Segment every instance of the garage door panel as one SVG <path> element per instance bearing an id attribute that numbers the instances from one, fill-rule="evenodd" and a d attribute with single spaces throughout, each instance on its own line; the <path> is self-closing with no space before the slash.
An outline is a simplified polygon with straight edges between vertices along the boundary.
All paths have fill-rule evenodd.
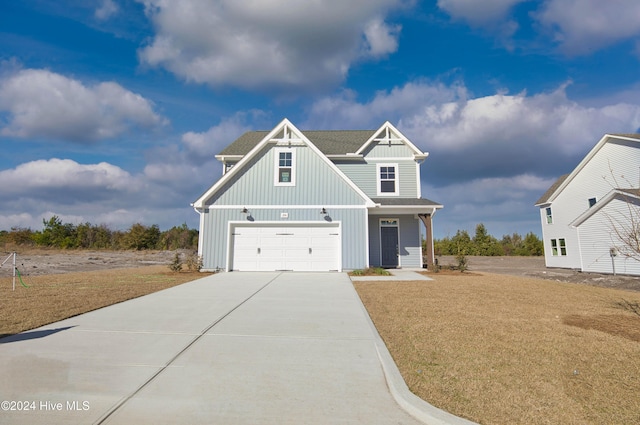
<path id="1" fill-rule="evenodd" d="M 239 225 L 235 228 L 231 245 L 231 265 L 232 270 L 251 271 L 270 271 L 281 270 L 304 271 L 319 271 L 338 270 L 340 262 L 340 243 L 339 228 L 337 224 L 299 223 L 288 227 L 264 225 Z"/>

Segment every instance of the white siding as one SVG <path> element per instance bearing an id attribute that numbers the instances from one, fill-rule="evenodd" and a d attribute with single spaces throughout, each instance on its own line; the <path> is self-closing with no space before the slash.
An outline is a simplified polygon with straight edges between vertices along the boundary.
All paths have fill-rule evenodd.
<path id="1" fill-rule="evenodd" d="M 602 146 L 596 154 L 568 184 L 552 203 L 553 223 L 547 224 L 544 208 L 540 209 L 545 251 L 545 259 L 547 267 L 555 267 L 580 269 L 584 266 L 580 257 L 578 231 L 568 225 L 589 208 L 588 199 L 594 197 L 599 200 L 616 187 L 637 187 L 640 180 L 640 144 L 635 142 L 611 140 Z M 565 238 L 567 247 L 567 256 L 552 256 L 551 251 L 551 239 Z M 585 236 L 581 231 L 581 237 Z"/>
<path id="2" fill-rule="evenodd" d="M 261 222 L 282 222 L 284 226 L 291 222 L 318 222 L 337 221 L 341 222 L 342 244 L 342 266 L 345 270 L 366 268 L 367 260 L 367 248 L 364 242 L 366 238 L 366 222 L 367 212 L 366 208 L 339 209 L 326 205 L 328 216 L 321 216 L 318 209 L 295 208 L 284 205 L 277 209 L 251 209 L 249 221 L 257 225 Z M 203 270 L 225 269 L 227 264 L 227 256 L 229 248 L 228 224 L 231 220 L 235 222 L 248 219 L 237 209 L 216 208 L 207 210 L 202 220 L 204 224 L 201 228 L 201 255 L 203 255 Z M 282 219 L 282 213 L 287 213 L 288 217 Z"/>
<path id="3" fill-rule="evenodd" d="M 613 273 L 615 264 L 615 272 L 621 274 L 629 274 L 640 275 L 640 262 L 624 255 L 619 254 L 612 259 L 610 255 L 610 248 L 616 248 L 624 252 L 624 246 L 616 234 L 616 227 L 621 230 L 620 221 L 630 217 L 640 218 L 640 206 L 627 203 L 620 199 L 614 199 L 581 224 L 578 228 L 583 259 L 583 272 Z"/>

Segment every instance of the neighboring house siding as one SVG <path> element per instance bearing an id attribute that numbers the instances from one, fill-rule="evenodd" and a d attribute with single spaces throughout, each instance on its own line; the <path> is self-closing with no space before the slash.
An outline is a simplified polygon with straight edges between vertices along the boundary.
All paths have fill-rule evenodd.
<path id="1" fill-rule="evenodd" d="M 380 159 L 381 160 L 370 161 L 365 163 L 361 162 L 336 162 L 337 167 L 358 186 L 366 194 L 371 197 L 379 197 L 377 184 L 378 180 L 377 163 L 392 163 L 398 165 L 399 187 L 399 195 L 393 197 L 410 198 L 417 198 L 418 186 L 416 168 L 416 162 L 412 160 Z"/>
<path id="2" fill-rule="evenodd" d="M 367 212 L 366 208 L 334 209 L 327 205 L 327 219 L 316 209 L 293 208 L 285 206 L 266 209 L 253 209 L 249 211 L 254 224 L 262 222 L 281 222 L 284 227 L 289 222 L 298 222 L 302 221 L 315 222 L 322 222 L 329 220 L 336 222 L 341 222 L 342 242 L 342 267 L 347 270 L 365 268 L 367 263 L 366 245 L 362 242 L 366 237 L 366 220 Z M 228 221 L 238 222 L 247 221 L 246 217 L 239 209 L 213 208 L 204 213 L 205 226 L 206 232 L 202 235 L 203 239 L 202 244 L 206 255 L 203 259 L 203 269 L 208 270 L 218 268 L 225 269 L 227 264 L 228 236 Z M 288 219 L 281 218 L 281 213 L 288 213 Z M 219 230 L 214 235 L 214 229 Z"/>
<path id="3" fill-rule="evenodd" d="M 583 272 L 614 273 L 614 268 L 610 252 L 611 247 L 623 250 L 623 244 L 616 235 L 616 230 L 622 231 L 621 221 L 631 217 L 640 218 L 640 206 L 627 203 L 620 199 L 613 199 L 598 211 L 577 227 L 580 236 L 583 260 Z M 615 272 L 622 274 L 640 274 L 640 261 L 618 254 L 612 259 L 615 263 Z"/>
<path id="4" fill-rule="evenodd" d="M 268 145 L 263 155 L 258 155 L 254 161 L 245 165 L 238 175 L 229 180 L 221 190 L 212 198 L 208 200 L 207 205 L 241 205 L 245 204 L 258 205 L 316 205 L 320 204 L 345 205 L 359 205 L 365 202 L 345 181 L 308 147 L 296 146 L 295 173 L 295 186 L 276 186 L 274 182 L 275 164 L 274 145 Z"/>
<path id="5" fill-rule="evenodd" d="M 640 156 L 640 150 L 637 142 L 632 142 L 613 140 L 604 144 L 596 154 L 568 184 L 563 190 L 552 202 L 553 224 L 546 224 L 545 207 L 541 207 L 540 211 L 543 232 L 546 266 L 553 267 L 574 268 L 579 269 L 584 266 L 580 259 L 578 231 L 569 225 L 573 220 L 589 208 L 589 199 L 595 197 L 598 201 L 614 188 L 627 186 L 631 184 L 637 185 L 640 180 L 639 172 Z M 567 256 L 552 256 L 551 251 L 551 240 L 565 238 L 567 246 Z"/>

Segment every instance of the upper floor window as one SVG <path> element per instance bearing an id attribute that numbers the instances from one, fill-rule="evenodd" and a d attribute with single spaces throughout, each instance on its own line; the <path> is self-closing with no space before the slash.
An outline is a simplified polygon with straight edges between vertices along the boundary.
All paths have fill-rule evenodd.
<path id="1" fill-rule="evenodd" d="M 591 207 L 595 205 L 596 203 L 596 199 L 595 197 L 593 198 L 589 198 L 588 203 L 589 201 L 589 207 Z"/>
<path id="2" fill-rule="evenodd" d="M 282 186 L 291 186 L 295 185 L 295 151 L 291 149 L 276 149 L 275 154 L 276 163 L 275 170 L 275 185 Z"/>
<path id="3" fill-rule="evenodd" d="M 378 164 L 377 167 L 378 177 L 377 188 L 378 196 L 399 195 L 398 172 L 398 164 Z"/>
<path id="4" fill-rule="evenodd" d="M 552 224 L 553 222 L 552 216 L 552 212 L 551 207 L 547 207 L 546 210 L 546 219 L 548 224 Z"/>

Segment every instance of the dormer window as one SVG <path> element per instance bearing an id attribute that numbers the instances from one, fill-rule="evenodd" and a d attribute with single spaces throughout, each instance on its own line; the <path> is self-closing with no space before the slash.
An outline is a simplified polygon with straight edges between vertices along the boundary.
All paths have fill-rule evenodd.
<path id="1" fill-rule="evenodd" d="M 274 184 L 277 186 L 295 186 L 295 150 L 291 149 L 275 149 L 275 156 L 276 163 L 275 168 L 275 175 Z"/>
<path id="2" fill-rule="evenodd" d="M 395 196 L 399 195 L 398 168 L 398 164 L 377 164 L 378 180 L 378 196 Z"/>

